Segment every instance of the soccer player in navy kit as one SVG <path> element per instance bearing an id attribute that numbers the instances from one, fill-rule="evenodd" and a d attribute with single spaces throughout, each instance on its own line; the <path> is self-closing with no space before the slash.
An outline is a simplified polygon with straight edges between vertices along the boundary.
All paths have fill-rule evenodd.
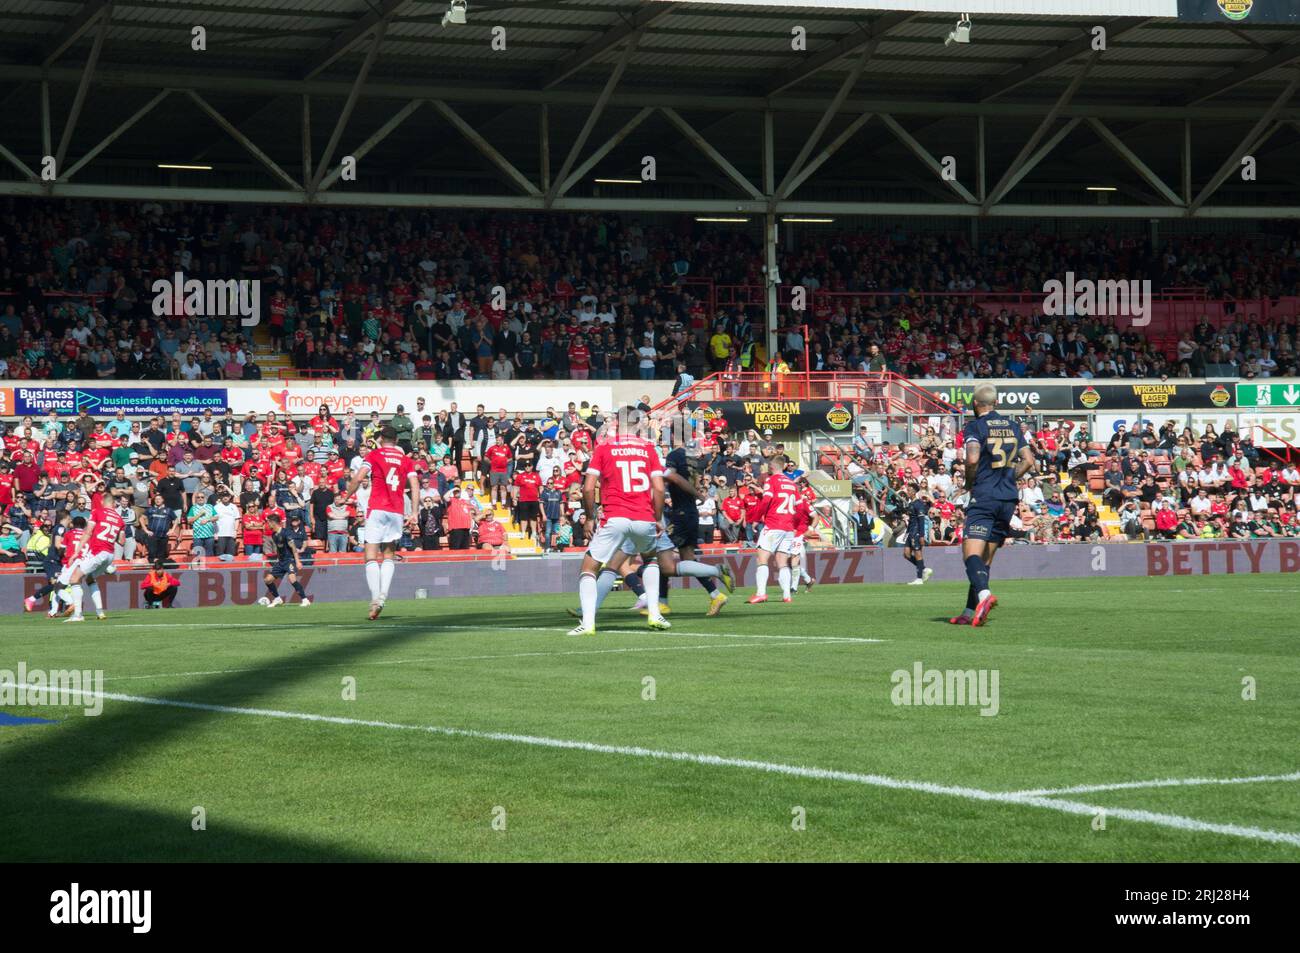
<path id="1" fill-rule="evenodd" d="M 998 601 L 989 589 L 990 566 L 998 548 L 1006 538 L 1018 502 L 1018 480 L 1034 466 L 1034 455 L 1024 441 L 1019 424 L 996 410 L 997 392 L 993 385 L 981 385 L 974 390 L 974 417 L 963 430 L 963 451 L 965 458 L 965 485 L 969 494 L 963 536 L 963 556 L 970 585 L 966 608 L 962 614 L 948 620 L 954 624 L 982 625 Z"/>
<path id="2" fill-rule="evenodd" d="M 305 542 L 305 533 L 299 528 L 285 528 L 279 515 L 273 513 L 267 517 L 267 539 L 274 545 L 277 556 L 274 563 L 267 568 L 264 577 L 267 594 L 258 602 L 262 605 L 272 607 L 283 605 L 284 601 L 278 592 L 281 579 L 287 576 L 293 589 L 300 596 L 300 605 L 306 607 L 312 604 L 299 578 L 301 568 L 300 551 Z"/>
<path id="3" fill-rule="evenodd" d="M 921 585 L 933 575 L 933 570 L 925 566 L 923 552 L 926 540 L 929 510 L 931 506 L 931 499 L 928 493 L 918 491 L 917 495 L 908 506 L 907 511 L 908 521 L 903 552 L 904 558 L 916 567 L 916 579 L 907 585 Z"/>

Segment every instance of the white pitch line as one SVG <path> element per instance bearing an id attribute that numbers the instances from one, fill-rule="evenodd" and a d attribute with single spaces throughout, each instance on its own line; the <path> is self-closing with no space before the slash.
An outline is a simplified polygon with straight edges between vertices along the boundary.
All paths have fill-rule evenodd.
<path id="1" fill-rule="evenodd" d="M 791 636 L 782 641 L 768 640 L 761 642 L 735 643 L 716 645 L 699 645 L 636 647 L 548 652 L 531 652 L 461 656 L 441 656 L 366 662 L 329 663 L 314 665 L 297 665 L 136 675 L 106 677 L 103 681 L 139 680 L 276 671 L 301 670 L 319 668 L 344 668 L 410 664 L 427 662 L 461 661 L 635 653 L 686 651 L 708 651 L 760 647 L 779 647 L 789 645 L 822 645 L 827 643 Z"/>
<path id="2" fill-rule="evenodd" d="M 752 633 L 702 632 L 689 632 L 673 629 L 657 634 L 669 638 L 676 636 L 704 638 L 767 639 L 797 639 L 813 642 L 879 644 L 889 640 L 846 636 L 789 635 Z M 362 621 L 355 623 L 222 623 L 219 628 L 321 629 L 366 630 L 389 629 L 393 630 L 408 629 L 425 623 L 416 622 L 400 625 L 390 624 L 374 624 Z M 489 634 L 493 632 L 534 632 L 563 634 L 567 631 L 561 626 L 517 626 L 467 625 L 445 626 L 432 622 L 428 624 L 428 633 L 468 631 Z M 117 629 L 176 629 L 185 626 L 145 623 L 117 623 L 92 630 Z M 632 628 L 625 624 L 598 627 L 598 634 L 644 634 L 650 630 L 644 627 Z"/>
<path id="3" fill-rule="evenodd" d="M 1023 796 L 968 787 L 897 779 L 884 776 L 720 756 L 518 734 L 438 726 L 416 725 L 268 709 L 227 706 L 89 690 L 56 689 L 85 697 L 217 713 L 427 733 L 436 735 L 610 755 L 721 767 L 731 767 L 805 779 L 839 781 L 874 787 L 920 792 L 983 802 L 1035 807 L 1067 814 L 1091 816 L 1103 813 L 1112 818 L 1199 833 L 1209 833 L 1300 847 L 1300 834 L 1229 824 L 1213 823 L 1183 816 L 1122 808 L 1113 808 L 1033 796 Z M 50 686 L 21 685 L 27 690 L 50 691 Z"/>
<path id="4" fill-rule="evenodd" d="M 1099 792 L 1189 786 L 1222 785 L 1233 785 L 1257 783 L 1300 781 L 1300 771 L 1287 774 L 1224 778 L 1197 778 L 1167 779 L 1091 785 L 1082 785 L 1052 789 L 1042 789 L 1009 793 L 1016 797 L 1047 797 L 1065 794 L 1092 793 Z"/>

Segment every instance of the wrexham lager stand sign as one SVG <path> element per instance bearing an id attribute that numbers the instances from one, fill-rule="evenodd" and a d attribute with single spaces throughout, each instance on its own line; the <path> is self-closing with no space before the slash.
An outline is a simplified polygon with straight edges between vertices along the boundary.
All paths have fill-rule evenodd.
<path id="1" fill-rule="evenodd" d="M 1238 383 L 1236 387 L 1238 407 L 1254 407 L 1258 408 L 1273 407 L 1300 407 L 1300 387 L 1293 383 Z"/>
<path id="2" fill-rule="evenodd" d="M 758 430 L 789 431 L 821 430 L 831 432 L 842 432 L 851 428 L 857 412 L 856 403 L 823 400 L 723 400 L 708 402 L 687 402 L 686 406 L 688 410 L 706 420 L 723 418 L 732 433 L 753 429 Z"/>

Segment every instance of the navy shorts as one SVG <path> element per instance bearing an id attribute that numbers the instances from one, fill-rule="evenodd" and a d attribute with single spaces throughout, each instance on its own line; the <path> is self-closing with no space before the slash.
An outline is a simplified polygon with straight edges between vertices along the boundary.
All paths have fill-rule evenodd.
<path id="1" fill-rule="evenodd" d="M 291 573 L 295 572 L 293 563 L 278 561 L 267 570 L 274 579 L 278 580 Z"/>
<path id="2" fill-rule="evenodd" d="M 700 526 L 698 516 L 698 511 L 692 512 L 672 510 L 669 515 L 667 529 L 670 540 L 677 549 L 688 547 L 697 547 L 699 543 L 699 534 Z"/>
<path id="3" fill-rule="evenodd" d="M 973 539 L 998 544 L 1004 542 L 1010 530 L 1010 522 L 1017 509 L 1017 500 L 990 500 L 971 503 L 967 510 L 962 539 Z"/>
<path id="4" fill-rule="evenodd" d="M 904 545 L 913 550 L 923 549 L 926 543 L 926 538 L 924 532 L 919 531 L 915 532 L 909 531 L 906 536 Z"/>

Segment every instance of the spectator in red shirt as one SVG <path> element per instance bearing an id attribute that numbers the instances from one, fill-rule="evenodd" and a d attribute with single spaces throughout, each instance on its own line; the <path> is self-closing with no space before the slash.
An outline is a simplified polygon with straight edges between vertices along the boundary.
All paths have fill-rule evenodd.
<path id="1" fill-rule="evenodd" d="M 489 508 L 478 523 L 478 536 L 479 548 L 484 551 L 501 552 L 508 552 L 504 526 L 495 520 L 493 510 Z"/>
<path id="2" fill-rule="evenodd" d="M 509 479 L 510 466 L 513 459 L 513 453 L 505 441 L 504 436 L 499 434 L 494 444 L 487 449 L 485 456 L 489 465 L 489 493 L 493 506 L 498 502 L 504 506 L 508 505 Z"/>
<path id="3" fill-rule="evenodd" d="M 576 335 L 568 349 L 569 370 L 571 378 L 575 380 L 585 380 L 589 378 L 591 354 L 582 335 Z"/>
<path id="4" fill-rule="evenodd" d="M 721 504 L 718 523 L 723 535 L 723 539 L 727 542 L 733 543 L 737 541 L 742 531 L 745 518 L 745 508 L 740 496 L 732 495 L 724 499 Z M 717 477 L 724 486 L 726 477 Z"/>
<path id="5" fill-rule="evenodd" d="M 525 533 L 541 546 L 543 540 L 540 499 L 540 493 L 543 483 L 542 476 L 535 471 L 533 462 L 523 462 L 520 471 L 516 473 L 512 481 L 515 489 L 516 513 L 516 520 L 524 529 Z"/>
<path id="6" fill-rule="evenodd" d="M 449 548 L 455 550 L 465 550 L 470 548 L 470 532 L 476 513 L 476 506 L 468 497 L 471 489 L 452 489 L 447 505 L 446 519 L 449 541 Z"/>

